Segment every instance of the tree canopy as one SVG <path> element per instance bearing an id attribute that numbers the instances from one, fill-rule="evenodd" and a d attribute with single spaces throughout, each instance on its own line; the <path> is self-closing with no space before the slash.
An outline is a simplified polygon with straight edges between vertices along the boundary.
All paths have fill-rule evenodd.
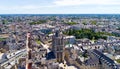
<path id="1" fill-rule="evenodd" d="M 96 25 L 97 23 L 97 21 L 91 21 L 91 22 L 92 25 Z"/>
<path id="2" fill-rule="evenodd" d="M 69 22 L 65 24 L 71 25 L 74 25 L 78 23 L 75 22 Z"/>
<path id="3" fill-rule="evenodd" d="M 112 36 L 112 34 L 111 33 L 103 32 L 94 32 L 93 30 L 89 29 L 82 29 L 80 30 L 70 29 L 64 32 L 63 33 L 67 35 L 73 35 L 78 39 L 87 38 L 91 40 L 94 38 L 96 40 L 101 39 L 105 39 L 106 41 L 107 37 L 106 35 Z"/>
<path id="4" fill-rule="evenodd" d="M 120 63 L 120 59 L 115 60 L 119 63 Z"/>
<path id="5" fill-rule="evenodd" d="M 38 20 L 40 21 L 35 21 L 30 23 L 30 25 L 34 25 L 39 24 L 46 23 L 46 20 Z"/>
<path id="6" fill-rule="evenodd" d="M 7 38 L 0 38 L 0 41 L 3 41 Z"/>

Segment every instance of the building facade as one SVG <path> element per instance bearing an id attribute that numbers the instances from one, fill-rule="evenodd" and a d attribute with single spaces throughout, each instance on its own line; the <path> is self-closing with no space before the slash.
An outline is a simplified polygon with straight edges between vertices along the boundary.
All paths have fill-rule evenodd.
<path id="1" fill-rule="evenodd" d="M 53 35 L 52 44 L 53 45 L 52 48 L 53 52 L 54 52 L 57 62 L 63 62 L 64 60 L 64 41 L 63 37 L 60 33 L 60 31 L 56 31 L 54 37 Z"/>

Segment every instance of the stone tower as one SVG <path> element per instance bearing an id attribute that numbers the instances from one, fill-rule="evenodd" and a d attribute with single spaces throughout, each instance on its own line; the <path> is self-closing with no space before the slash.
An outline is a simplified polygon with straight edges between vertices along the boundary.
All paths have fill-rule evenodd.
<path id="1" fill-rule="evenodd" d="M 59 30 L 57 30 L 54 35 L 52 39 L 52 49 L 56 57 L 57 62 L 62 63 L 60 62 L 64 62 L 64 40 L 62 34 L 61 35 Z"/>

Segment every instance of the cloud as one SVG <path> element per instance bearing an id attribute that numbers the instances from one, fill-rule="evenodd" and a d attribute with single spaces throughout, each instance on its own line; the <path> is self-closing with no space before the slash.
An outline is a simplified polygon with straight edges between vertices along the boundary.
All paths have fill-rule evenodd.
<path id="1" fill-rule="evenodd" d="M 44 4 L 42 3 L 43 4 L 39 4 L 35 3 L 35 4 L 32 3 L 20 5 L 19 4 L 7 5 L 0 4 L 0 13 L 33 13 L 31 14 L 36 13 L 34 14 L 41 13 L 55 13 L 53 14 L 58 13 L 64 13 L 62 14 L 67 13 L 120 13 L 120 7 L 119 9 L 120 4 L 120 0 L 54 0 L 50 1 L 48 4 L 48 2 L 44 2 Z"/>
<path id="2" fill-rule="evenodd" d="M 120 1 L 116 0 L 55 0 L 53 3 L 58 6 L 69 6 L 82 5 L 119 5 L 120 3 Z"/>
<path id="3" fill-rule="evenodd" d="M 50 6 L 46 5 L 47 6 L 35 5 L 24 5 L 22 6 L 9 6 L 11 7 L 7 6 L 0 6 L 0 10 L 35 10 L 39 9 L 48 8 L 55 7 L 51 5 Z"/>

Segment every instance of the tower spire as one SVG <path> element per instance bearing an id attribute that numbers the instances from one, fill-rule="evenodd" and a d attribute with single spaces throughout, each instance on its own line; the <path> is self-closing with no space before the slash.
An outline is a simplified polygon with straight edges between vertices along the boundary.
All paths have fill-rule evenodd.
<path id="1" fill-rule="evenodd" d="M 27 55 L 26 62 L 26 69 L 32 69 L 32 63 L 30 62 L 31 56 L 31 51 L 29 47 L 30 47 L 30 33 L 27 33 L 27 37 L 26 44 Z"/>

